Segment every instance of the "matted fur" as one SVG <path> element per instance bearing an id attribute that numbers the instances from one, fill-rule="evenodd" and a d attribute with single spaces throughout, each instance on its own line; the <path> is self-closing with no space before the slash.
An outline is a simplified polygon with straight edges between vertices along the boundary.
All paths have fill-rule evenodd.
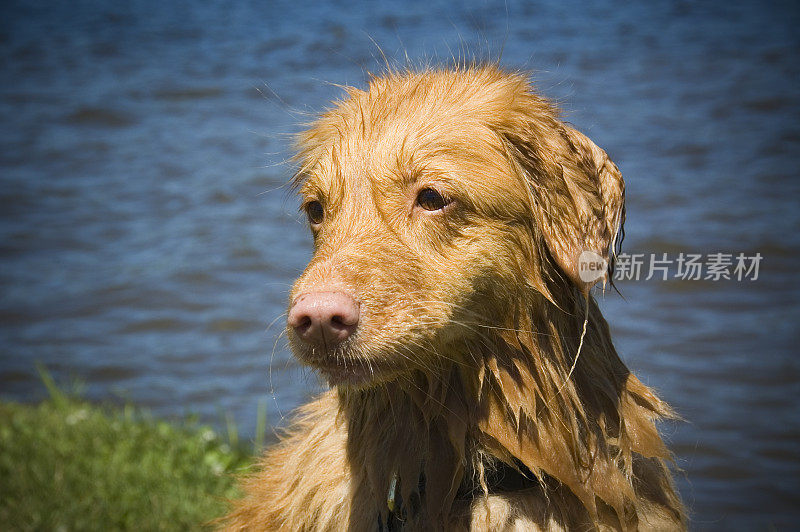
<path id="1" fill-rule="evenodd" d="M 656 429 L 657 419 L 674 417 L 670 408 L 628 371 L 614 349 L 606 323 L 578 272 L 578 254 L 586 249 L 610 259 L 624 218 L 624 184 L 618 169 L 601 149 L 559 119 L 556 109 L 534 91 L 525 76 L 490 65 L 391 73 L 372 79 L 366 91 L 354 89 L 301 135 L 298 181 L 304 201 L 321 201 L 326 219 L 314 230 L 315 254 L 291 295 L 331 289 L 346 292 L 361 304 L 358 331 L 341 346 L 322 353 L 309 348 L 288 330 L 297 357 L 322 371 L 336 386 L 303 408 L 281 442 L 267 451 L 257 472 L 244 481 L 245 496 L 223 522 L 231 530 L 374 530 L 388 517 L 387 496 L 394 477 L 404 505 L 403 526 L 409 530 L 496 530 L 683 529 L 685 516 L 666 464 L 671 458 Z M 501 462 L 536 476 L 525 489 L 504 492 L 490 487 L 485 479 Z M 453 203 L 438 213 L 423 211 L 414 201 L 422 187 L 434 187 Z M 350 372 L 369 377 L 349 386 L 339 377 Z"/>

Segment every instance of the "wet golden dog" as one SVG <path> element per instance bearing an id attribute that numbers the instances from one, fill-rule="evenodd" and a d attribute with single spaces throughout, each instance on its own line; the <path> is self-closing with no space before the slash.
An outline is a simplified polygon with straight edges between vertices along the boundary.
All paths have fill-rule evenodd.
<path id="1" fill-rule="evenodd" d="M 299 138 L 301 169 L 296 178 L 316 245 L 312 261 L 292 289 L 288 333 L 296 356 L 325 375 L 333 389 L 301 410 L 285 438 L 266 453 L 259 471 L 245 482 L 246 496 L 225 520 L 230 529 L 269 530 L 671 530 L 684 528 L 684 513 L 666 464 L 670 457 L 653 422 L 672 415 L 670 408 L 628 371 L 613 347 L 607 325 L 589 291 L 596 279 L 582 270 L 581 254 L 587 252 L 604 266 L 597 276 L 605 283 L 624 216 L 624 181 L 604 151 L 559 119 L 555 108 L 534 92 L 526 77 L 490 65 L 415 72 L 394 72 L 371 81 L 367 90 L 353 89 Z"/>

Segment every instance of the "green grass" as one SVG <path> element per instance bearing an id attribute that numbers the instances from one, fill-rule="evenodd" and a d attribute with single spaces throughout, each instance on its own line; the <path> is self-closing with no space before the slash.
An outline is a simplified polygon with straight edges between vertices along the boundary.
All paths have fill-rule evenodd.
<path id="1" fill-rule="evenodd" d="M 0 530 L 193 530 L 207 527 L 207 522 L 225 513 L 226 499 L 236 497 L 235 473 L 245 469 L 252 461 L 252 454 L 219 438 L 212 429 L 190 421 L 175 424 L 157 420 L 133 407 L 116 408 L 93 405 L 59 391 L 45 371 L 42 376 L 51 398 L 35 406 L 0 402 Z"/>

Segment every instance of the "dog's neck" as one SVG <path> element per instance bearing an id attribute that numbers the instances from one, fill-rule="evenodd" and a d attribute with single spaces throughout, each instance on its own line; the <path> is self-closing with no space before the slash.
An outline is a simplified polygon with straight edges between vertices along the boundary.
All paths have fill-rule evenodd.
<path id="1" fill-rule="evenodd" d="M 454 375 L 449 381 L 428 379 L 422 372 L 407 375 L 403 380 L 384 384 L 367 390 L 339 390 L 341 412 L 345 417 L 348 433 L 348 458 L 354 473 L 368 488 L 375 505 L 375 511 L 385 519 L 393 504 L 387 499 L 396 499 L 403 515 L 412 518 L 422 512 L 433 522 L 447 517 L 431 509 L 448 510 L 458 493 L 465 478 L 472 475 L 472 465 L 479 446 L 474 439 L 474 412 L 470 412 L 465 399 L 467 395 Z"/>
<path id="2" fill-rule="evenodd" d="M 651 467 L 657 476 L 669 479 L 661 460 L 669 457 L 652 420 L 672 415 L 669 409 L 630 373 L 614 351 L 606 324 L 593 300 L 589 300 L 587 340 L 573 374 L 569 374 L 574 360 L 565 351 L 576 353 L 580 338 L 564 338 L 558 331 L 579 330 L 586 307 L 544 313 L 535 324 L 532 319 L 516 320 L 504 332 L 488 335 L 469 348 L 472 359 L 450 364 L 437 373 L 414 371 L 395 381 L 367 389 L 339 389 L 340 411 L 348 431 L 348 458 L 364 498 L 373 501 L 375 513 L 384 518 L 390 511 L 392 495 L 403 501 L 404 509 L 434 524 L 446 520 L 455 499 L 472 485 L 487 493 L 486 473 L 501 463 L 514 467 L 521 465 L 538 480 L 543 489 L 552 480 L 570 490 L 595 522 L 598 518 L 597 501 L 611 509 L 621 521 L 634 522 L 639 501 L 633 487 L 634 453 L 659 462 Z M 673 496 L 668 479 L 660 498 Z"/>

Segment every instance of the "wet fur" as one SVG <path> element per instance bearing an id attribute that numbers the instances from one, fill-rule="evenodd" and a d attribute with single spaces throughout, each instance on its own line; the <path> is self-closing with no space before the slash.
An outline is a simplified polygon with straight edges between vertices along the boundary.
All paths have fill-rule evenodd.
<path id="1" fill-rule="evenodd" d="M 363 319 L 356 336 L 334 352 L 314 353 L 290 335 L 296 355 L 314 367 L 330 363 L 370 373 L 369 384 L 338 385 L 301 409 L 282 441 L 266 452 L 258 471 L 244 481 L 245 496 L 223 521 L 230 530 L 375 530 L 388 517 L 387 492 L 396 473 L 408 530 L 490 530 L 685 529 L 684 512 L 667 466 L 671 456 L 656 430 L 656 420 L 675 417 L 669 407 L 627 370 L 615 351 L 607 325 L 577 268 L 577 254 L 588 249 L 610 259 L 624 219 L 624 183 L 615 165 L 590 140 L 561 121 L 554 106 L 536 94 L 525 76 L 489 65 L 390 73 L 372 80 L 366 91 L 354 89 L 301 135 L 299 184 L 303 198 L 324 200 L 327 221 L 315 233 L 315 256 L 293 289 L 292 296 L 311 290 L 343 290 L 361 303 Z M 437 216 L 414 210 L 416 190 L 432 184 L 445 190 L 455 206 Z M 525 490 L 492 490 L 485 479 L 502 462 L 533 477 Z"/>

